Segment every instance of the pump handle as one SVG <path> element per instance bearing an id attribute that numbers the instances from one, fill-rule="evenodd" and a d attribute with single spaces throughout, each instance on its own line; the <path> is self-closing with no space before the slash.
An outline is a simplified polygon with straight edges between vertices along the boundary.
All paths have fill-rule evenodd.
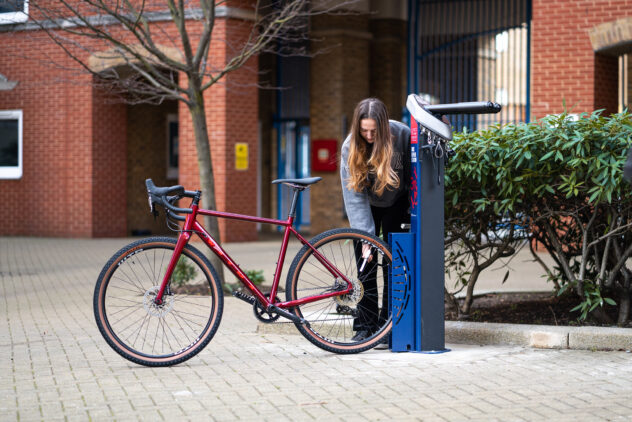
<path id="1" fill-rule="evenodd" d="M 430 112 L 437 115 L 460 114 L 489 114 L 501 112 L 502 107 L 500 104 L 489 101 L 480 101 L 478 102 L 465 102 L 445 104 L 429 105 L 425 105 L 424 108 Z"/>

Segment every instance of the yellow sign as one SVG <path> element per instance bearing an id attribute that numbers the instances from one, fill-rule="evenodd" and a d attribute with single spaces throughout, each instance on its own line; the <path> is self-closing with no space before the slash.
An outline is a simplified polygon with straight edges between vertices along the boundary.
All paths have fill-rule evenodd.
<path id="1" fill-rule="evenodd" d="M 235 170 L 248 170 L 248 144 L 244 143 L 235 143 Z"/>

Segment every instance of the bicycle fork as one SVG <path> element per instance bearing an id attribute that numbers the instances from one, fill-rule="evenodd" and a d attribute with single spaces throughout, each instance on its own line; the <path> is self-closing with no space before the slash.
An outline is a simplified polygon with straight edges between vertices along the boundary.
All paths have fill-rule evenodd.
<path id="1" fill-rule="evenodd" d="M 187 231 L 182 231 L 179 236 L 173 253 L 166 271 L 161 283 L 159 290 L 155 297 L 154 301 L 156 305 L 163 305 L 163 297 L 168 286 L 169 286 L 169 282 L 184 248 L 188 243 L 191 237 L 191 233 Z"/>

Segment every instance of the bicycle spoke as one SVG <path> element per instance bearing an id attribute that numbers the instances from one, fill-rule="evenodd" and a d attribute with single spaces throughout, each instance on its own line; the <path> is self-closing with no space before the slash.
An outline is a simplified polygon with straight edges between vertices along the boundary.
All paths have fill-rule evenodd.
<path id="1" fill-rule="evenodd" d="M 173 301 L 177 301 L 179 303 L 187 304 L 196 306 L 201 307 L 205 307 L 209 305 L 207 305 L 201 304 L 197 302 L 193 302 L 185 300 L 180 299 L 180 297 L 179 296 L 175 296 Z"/>
<path id="2" fill-rule="evenodd" d="M 155 301 L 175 247 L 175 241 L 167 238 L 155 238 L 136 242 L 120 252 L 121 256 L 112 262 L 113 269 L 102 272 L 109 277 L 99 281 L 95 290 L 95 305 L 97 299 L 99 308 L 95 308 L 95 315 L 104 335 L 109 344 L 125 357 L 132 356 L 130 360 L 152 366 L 156 366 L 159 358 L 165 364 L 184 360 L 197 353 L 212 337 L 217 328 L 222 309 L 221 288 L 216 277 L 201 253 L 189 251 L 193 248 L 187 244 L 178 260 L 177 280 L 171 280 L 160 301 Z"/>
<path id="3" fill-rule="evenodd" d="M 133 279 L 128 276 L 127 275 L 124 268 L 120 268 L 120 273 L 128 279 L 126 280 L 122 279 L 121 277 L 115 276 L 111 277 L 115 280 L 118 280 L 124 283 L 129 284 L 135 287 L 141 294 L 144 293 L 144 290 L 142 286 L 143 285 L 139 285 L 134 282 Z"/>
<path id="4" fill-rule="evenodd" d="M 175 323 L 178 325 L 180 333 L 185 337 L 189 345 L 191 342 L 191 341 L 188 334 L 188 330 L 185 329 L 182 325 L 179 318 L 174 314 L 169 315 L 174 319 Z"/>
<path id="5" fill-rule="evenodd" d="M 295 307 L 293 312 L 310 322 L 308 326 L 297 325 L 300 331 L 314 344 L 327 350 L 345 353 L 364 350 L 373 346 L 384 337 L 390 327 L 390 319 L 385 305 L 388 283 L 387 277 L 390 264 L 390 253 L 380 240 L 361 232 L 350 229 L 338 229 L 324 233 L 316 238 L 313 243 L 320 254 L 340 271 L 351 284 L 352 289 L 348 293 L 311 302 Z M 293 262 L 292 273 L 288 278 L 287 288 L 291 295 L 288 300 L 311 297 L 340 289 L 340 280 L 336 280 L 320 261 L 316 259 L 311 249 L 306 249 Z M 370 245 L 370 260 L 364 262 L 362 258 L 363 244 Z M 356 336 L 360 331 L 367 332 L 366 336 Z"/>

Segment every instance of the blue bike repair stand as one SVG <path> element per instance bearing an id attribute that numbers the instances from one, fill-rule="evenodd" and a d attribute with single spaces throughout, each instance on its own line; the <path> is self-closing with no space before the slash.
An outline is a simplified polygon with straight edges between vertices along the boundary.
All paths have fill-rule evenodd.
<path id="1" fill-rule="evenodd" d="M 392 352 L 407 352 L 440 353 L 449 351 L 445 346 L 444 297 L 444 157 L 435 157 L 430 148 L 422 148 L 428 144 L 428 136 L 420 134 L 420 126 L 411 113 L 411 227 L 409 233 L 390 233 L 389 240 L 393 255 L 389 286 L 390 295 L 389 299 L 393 324 L 390 348 Z"/>

